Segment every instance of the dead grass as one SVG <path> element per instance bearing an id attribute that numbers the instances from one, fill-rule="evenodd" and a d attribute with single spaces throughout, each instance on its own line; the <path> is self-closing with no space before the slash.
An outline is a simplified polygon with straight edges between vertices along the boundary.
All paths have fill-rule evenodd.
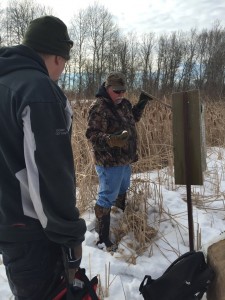
<path id="1" fill-rule="evenodd" d="M 173 178 L 173 155 L 172 132 L 172 110 L 163 106 L 157 102 L 153 102 L 150 106 L 146 108 L 144 115 L 141 120 L 137 125 L 138 137 L 138 146 L 139 161 L 132 165 L 133 175 L 132 185 L 128 194 L 129 204 L 125 213 L 119 222 L 114 234 L 118 241 L 122 241 L 123 237 L 132 232 L 134 236 L 134 240 L 133 245 L 125 245 L 134 250 L 134 254 L 130 255 L 129 261 L 135 263 L 136 258 L 144 252 L 154 241 L 155 234 L 160 235 L 158 231 L 159 225 L 165 217 L 170 219 L 174 222 L 171 215 L 163 210 L 163 199 L 161 191 L 162 185 L 171 190 L 176 190 Z M 88 209 L 92 209 L 95 202 L 98 186 L 98 182 L 94 167 L 91 147 L 86 138 L 85 133 L 87 122 L 87 113 L 90 102 L 73 106 L 74 112 L 73 135 L 72 141 L 75 160 L 77 184 L 78 189 L 77 202 L 81 213 Z M 224 147 L 225 143 L 225 105 L 221 102 L 209 103 L 205 102 L 205 109 L 206 146 L 217 146 Z M 215 197 L 211 198 L 204 194 L 204 187 L 201 193 L 197 192 L 193 189 L 193 204 L 200 208 L 207 210 L 210 206 L 210 201 L 215 201 L 220 193 L 220 182 L 222 179 L 218 177 L 218 173 L 215 173 L 211 183 L 215 192 Z M 142 180 L 138 174 L 153 170 L 159 170 L 165 168 L 165 172 L 161 172 L 156 186 L 149 178 Z M 197 240 L 198 247 L 201 243 L 201 229 L 198 227 Z M 182 224 L 176 224 L 178 231 L 178 235 L 182 235 Z M 149 213 L 153 216 L 153 220 L 148 219 Z M 172 246 L 170 251 L 175 251 Z M 147 200 L 151 198 L 151 203 Z"/>

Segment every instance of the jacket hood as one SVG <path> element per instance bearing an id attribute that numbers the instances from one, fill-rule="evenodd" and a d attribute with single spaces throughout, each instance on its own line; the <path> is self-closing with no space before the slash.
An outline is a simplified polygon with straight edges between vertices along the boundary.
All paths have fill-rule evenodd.
<path id="1" fill-rule="evenodd" d="M 95 96 L 98 98 L 102 97 L 108 99 L 112 100 L 111 99 L 106 90 L 105 85 L 105 81 L 99 88 Z"/>
<path id="2" fill-rule="evenodd" d="M 0 76 L 2 76 L 15 71 L 25 69 L 34 69 L 39 70 L 44 73 L 48 75 L 48 72 L 44 62 L 42 59 L 35 51 L 28 47 L 23 45 L 19 45 L 17 46 L 0 48 Z"/>

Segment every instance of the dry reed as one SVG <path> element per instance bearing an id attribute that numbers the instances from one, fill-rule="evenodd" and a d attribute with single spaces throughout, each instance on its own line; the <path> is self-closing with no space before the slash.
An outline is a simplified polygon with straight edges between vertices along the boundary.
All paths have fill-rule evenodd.
<path id="1" fill-rule="evenodd" d="M 153 242 L 157 245 L 154 239 L 155 234 L 160 235 L 158 231 L 160 222 L 167 218 L 174 222 L 173 216 L 168 212 L 163 209 L 163 199 L 161 193 L 161 189 L 162 185 L 171 190 L 176 190 L 173 177 L 173 154 L 172 131 L 172 110 L 154 101 L 146 109 L 141 121 L 137 124 L 138 138 L 138 148 L 139 160 L 132 165 L 133 176 L 131 188 L 128 194 L 129 205 L 127 207 L 126 212 L 120 219 L 113 233 L 117 241 L 123 241 L 123 237 L 133 231 L 135 243 L 125 246 L 133 249 L 136 254 L 131 254 L 127 261 L 135 263 L 136 257 L 144 252 Z M 72 139 L 76 170 L 76 174 L 78 190 L 77 199 L 78 206 L 81 212 L 92 209 L 96 198 L 98 183 L 97 177 L 95 172 L 91 148 L 85 136 L 88 109 L 90 102 L 75 104 L 73 108 L 74 112 L 73 135 Z M 225 105 L 221 102 L 205 102 L 205 111 L 206 146 L 217 146 L 224 147 L 225 143 L 225 123 L 224 119 L 225 111 Z M 218 177 L 218 173 L 215 173 L 211 183 L 215 193 L 215 197 L 210 198 L 204 194 L 204 186 L 200 192 L 195 192 L 195 188 L 192 189 L 193 197 L 193 202 L 196 206 L 206 210 L 210 208 L 210 202 L 218 200 L 218 195 L 222 196 L 225 200 L 225 195 L 221 195 L 220 190 L 220 181 L 223 179 Z M 143 179 L 142 174 L 147 171 L 156 170 L 164 169 L 158 178 L 157 186 L 150 178 Z M 197 228 L 197 247 L 199 248 L 201 244 L 201 228 Z M 182 236 L 183 225 L 176 223 L 177 234 Z M 148 219 L 149 213 L 154 216 L 150 224 Z M 176 251 L 172 246 L 170 251 Z M 151 201 L 147 201 L 150 197 Z"/>

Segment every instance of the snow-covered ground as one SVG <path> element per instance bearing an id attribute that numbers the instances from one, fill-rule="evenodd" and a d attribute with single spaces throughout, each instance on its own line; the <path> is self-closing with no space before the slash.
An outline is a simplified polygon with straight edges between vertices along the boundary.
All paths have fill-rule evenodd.
<path id="1" fill-rule="evenodd" d="M 149 188 L 159 191 L 154 195 L 159 195 L 160 200 L 152 197 L 147 198 L 150 205 L 148 218 L 150 226 L 157 228 L 158 232 L 154 240 L 145 252 L 136 256 L 128 244 L 134 242 L 132 232 L 122 239 L 119 245 L 119 252 L 112 255 L 99 249 L 95 245 L 97 234 L 93 231 L 94 223 L 94 215 L 92 211 L 85 213 L 84 218 L 85 218 L 89 229 L 86 234 L 86 238 L 83 244 L 83 257 L 81 267 L 85 268 L 89 278 L 99 274 L 102 288 L 107 295 L 106 288 L 108 285 L 108 296 L 103 297 L 110 300 L 122 299 L 136 300 L 143 299 L 139 292 L 139 287 L 142 280 L 146 274 L 151 275 L 153 279 L 159 277 L 166 269 L 179 255 L 189 251 L 189 240 L 188 229 L 186 195 L 186 190 L 185 186 L 176 186 L 173 179 L 172 172 L 166 168 L 155 172 L 140 174 L 139 176 L 143 181 L 150 180 Z M 213 240 L 222 237 L 221 233 L 225 230 L 224 196 L 225 194 L 225 150 L 217 148 L 209 148 L 207 152 L 207 169 L 204 175 L 204 186 L 192 186 L 193 215 L 194 223 L 195 235 L 201 231 L 201 244 L 204 250 L 207 249 L 207 243 L 211 244 Z M 1 256 L 0 257 L 0 300 L 4 300 L 13 299 L 10 291 L 7 282 Z M 135 257 L 133 263 L 129 262 L 131 257 Z"/>

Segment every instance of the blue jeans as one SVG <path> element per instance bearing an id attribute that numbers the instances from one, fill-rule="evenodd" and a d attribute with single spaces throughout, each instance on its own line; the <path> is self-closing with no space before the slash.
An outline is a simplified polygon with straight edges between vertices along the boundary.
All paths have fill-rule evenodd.
<path id="1" fill-rule="evenodd" d="M 105 167 L 101 166 L 95 166 L 97 174 L 98 174 L 99 182 L 99 189 L 98 193 L 97 204 L 102 207 L 109 208 L 113 205 L 118 195 L 126 193 L 129 187 L 130 187 L 131 169 L 130 165 L 126 165 L 124 166 Z"/>

